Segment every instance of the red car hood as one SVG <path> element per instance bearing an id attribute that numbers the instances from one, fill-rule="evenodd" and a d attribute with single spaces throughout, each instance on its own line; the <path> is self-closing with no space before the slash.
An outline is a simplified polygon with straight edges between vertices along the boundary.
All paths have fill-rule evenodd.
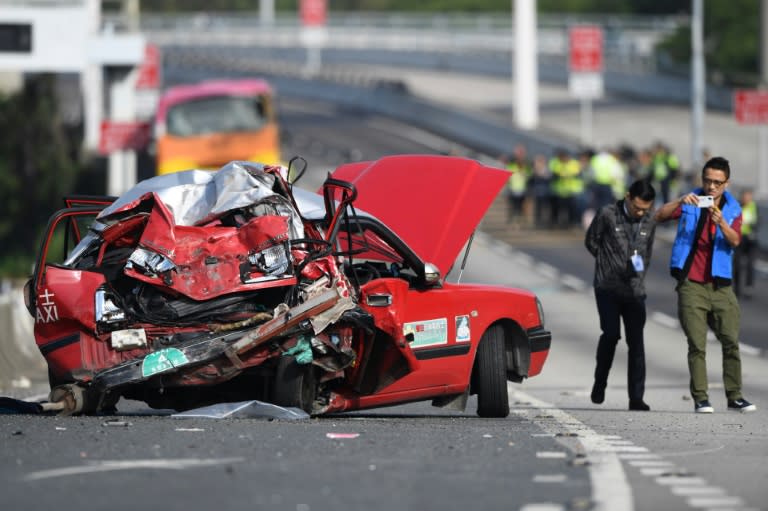
<path id="1" fill-rule="evenodd" d="M 376 161 L 360 162 L 340 166 L 333 174 L 334 178 L 353 183 L 358 191 L 356 206 L 380 219 L 398 234 L 424 261 L 435 264 L 443 276 L 447 274 L 462 248 L 509 177 L 508 171 L 485 166 L 471 159 L 428 155 L 386 156 Z"/>

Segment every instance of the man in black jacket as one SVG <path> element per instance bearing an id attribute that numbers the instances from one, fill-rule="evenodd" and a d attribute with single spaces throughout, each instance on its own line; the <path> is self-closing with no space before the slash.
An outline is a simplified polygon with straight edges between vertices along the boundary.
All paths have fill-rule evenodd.
<path id="1" fill-rule="evenodd" d="M 645 363 L 643 331 L 646 319 L 644 278 L 650 263 L 655 233 L 655 221 L 649 213 L 655 198 L 655 191 L 648 181 L 638 180 L 631 185 L 624 199 L 601 208 L 592 221 L 586 233 L 585 246 L 595 259 L 594 289 L 602 334 L 599 339 L 596 357 L 595 379 L 591 394 L 592 403 L 601 404 L 604 400 L 608 377 L 618 341 L 621 337 L 620 322 L 623 319 L 625 336 L 629 351 L 627 380 L 630 410 L 646 411 L 651 409 L 643 400 L 645 385 Z"/>

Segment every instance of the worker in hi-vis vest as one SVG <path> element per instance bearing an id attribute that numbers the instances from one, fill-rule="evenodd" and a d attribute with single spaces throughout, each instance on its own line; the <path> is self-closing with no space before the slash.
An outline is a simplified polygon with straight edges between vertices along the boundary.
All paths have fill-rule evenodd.
<path id="1" fill-rule="evenodd" d="M 752 191 L 747 189 L 742 192 L 739 201 L 742 208 L 741 242 L 735 251 L 733 276 L 734 290 L 737 296 L 746 296 L 744 286 L 751 288 L 754 284 L 755 261 L 757 253 L 759 249 L 756 236 L 758 219 L 758 209 L 753 197 Z"/>

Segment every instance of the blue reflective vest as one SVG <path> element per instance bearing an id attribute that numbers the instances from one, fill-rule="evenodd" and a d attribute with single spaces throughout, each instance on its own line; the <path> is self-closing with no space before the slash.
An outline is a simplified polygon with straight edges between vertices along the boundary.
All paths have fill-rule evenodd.
<path id="1" fill-rule="evenodd" d="M 682 204 L 682 216 L 679 219 L 677 232 L 672 249 L 670 267 L 672 274 L 682 278 L 688 277 L 681 274 L 686 267 L 686 263 L 697 241 L 697 226 L 703 209 L 693 205 Z M 725 238 L 720 228 L 716 228 L 715 233 L 711 272 L 713 279 L 732 279 L 732 260 L 733 248 Z M 722 210 L 723 217 L 730 226 L 741 213 L 741 207 L 733 195 L 726 191 L 723 196 L 725 200 Z M 703 189 L 697 188 L 692 192 L 701 196 Z"/>

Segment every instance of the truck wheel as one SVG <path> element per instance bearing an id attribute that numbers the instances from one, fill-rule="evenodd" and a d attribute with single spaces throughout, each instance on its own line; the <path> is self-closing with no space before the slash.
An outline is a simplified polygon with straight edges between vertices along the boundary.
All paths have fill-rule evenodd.
<path id="1" fill-rule="evenodd" d="M 280 406 L 299 408 L 310 414 L 316 395 L 317 384 L 315 370 L 312 364 L 298 365 L 293 356 L 283 356 L 279 358 L 275 374 L 275 379 L 272 391 L 272 402 Z"/>
<path id="2" fill-rule="evenodd" d="M 506 372 L 506 361 L 503 330 L 501 326 L 495 324 L 483 334 L 478 348 L 476 361 L 477 379 L 476 378 L 478 401 L 477 414 L 481 417 L 492 417 L 501 418 L 509 416 L 509 407 Z"/>

